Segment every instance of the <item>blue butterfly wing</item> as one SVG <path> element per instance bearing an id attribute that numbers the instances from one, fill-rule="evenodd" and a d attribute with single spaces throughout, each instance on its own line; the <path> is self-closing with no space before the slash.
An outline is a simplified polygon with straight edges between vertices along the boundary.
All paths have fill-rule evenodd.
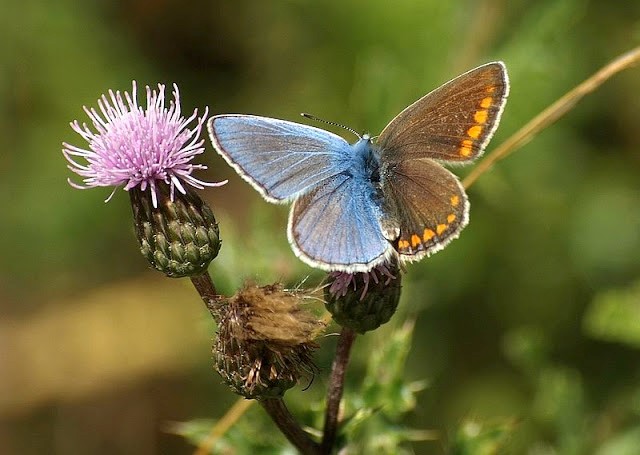
<path id="1" fill-rule="evenodd" d="M 220 155 L 269 202 L 285 202 L 307 192 L 324 180 L 336 175 L 350 167 L 350 146 L 343 138 L 327 131 L 313 127 L 283 120 L 247 115 L 221 115 L 210 118 L 208 128 L 213 145 Z"/>
<path id="2" fill-rule="evenodd" d="M 335 270 L 349 272 L 366 272 L 395 253 L 393 247 L 383 236 L 380 223 L 382 212 L 371 183 L 346 171 L 329 179 L 295 201 L 290 214 L 288 229 L 289 240 L 297 256 L 312 266 L 326 270 Z"/>

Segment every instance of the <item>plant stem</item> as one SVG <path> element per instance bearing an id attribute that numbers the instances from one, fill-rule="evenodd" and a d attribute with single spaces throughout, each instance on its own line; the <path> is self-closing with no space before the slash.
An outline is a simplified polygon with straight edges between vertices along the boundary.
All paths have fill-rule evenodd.
<path id="1" fill-rule="evenodd" d="M 263 407 L 281 431 L 294 446 L 303 454 L 318 455 L 322 454 L 319 444 L 312 440 L 309 436 L 298 424 L 288 410 L 284 402 L 281 398 L 272 398 L 258 401 Z"/>
<path id="2" fill-rule="evenodd" d="M 213 315 L 214 319 L 218 322 L 218 316 L 217 316 L 220 303 L 220 294 L 219 296 L 209 273 L 206 272 L 201 275 L 190 277 L 191 281 L 207 307 Z"/>
<path id="3" fill-rule="evenodd" d="M 333 362 L 329 385 L 327 395 L 327 401 L 323 437 L 321 445 L 323 454 L 330 454 L 333 448 L 337 436 L 339 411 L 341 400 L 343 393 L 346 370 L 349 361 L 351 348 L 356 337 L 356 332 L 343 326 L 336 349 L 336 355 Z"/>

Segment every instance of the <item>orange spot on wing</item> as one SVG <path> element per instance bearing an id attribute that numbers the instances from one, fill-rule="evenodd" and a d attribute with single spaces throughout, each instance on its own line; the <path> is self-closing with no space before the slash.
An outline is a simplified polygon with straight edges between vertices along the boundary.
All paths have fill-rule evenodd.
<path id="1" fill-rule="evenodd" d="M 447 221 L 448 223 L 452 223 L 456 218 L 456 215 L 454 214 L 450 214 L 449 216 L 448 214 Z"/>
<path id="2" fill-rule="evenodd" d="M 442 234 L 447 228 L 447 225 L 445 224 L 438 224 L 436 228 L 436 231 L 438 235 Z"/>
<path id="3" fill-rule="evenodd" d="M 423 241 L 426 242 L 428 241 L 436 235 L 436 234 L 433 230 L 429 229 L 425 229 L 423 235 Z"/>
<path id="4" fill-rule="evenodd" d="M 481 100 L 480 105 L 481 108 L 486 109 L 490 107 L 492 105 L 493 99 L 492 97 L 486 97 Z"/>
<path id="5" fill-rule="evenodd" d="M 419 236 L 415 234 L 414 233 L 411 237 L 411 244 L 413 248 L 415 248 L 422 243 L 422 242 Z"/>
<path id="6" fill-rule="evenodd" d="M 460 200 L 459 196 L 455 195 L 450 198 L 451 205 L 455 207 L 459 204 Z"/>
<path id="7" fill-rule="evenodd" d="M 475 139 L 479 138 L 480 135 L 482 131 L 482 126 L 476 125 L 468 129 L 467 134 L 471 137 Z"/>
<path id="8" fill-rule="evenodd" d="M 461 156 L 467 157 L 471 156 L 472 152 L 472 148 L 473 142 L 470 140 L 463 140 L 459 152 Z"/>
<path id="9" fill-rule="evenodd" d="M 398 248 L 403 250 L 409 248 L 409 243 L 407 240 L 401 239 L 398 242 Z"/>
<path id="10" fill-rule="evenodd" d="M 478 123 L 482 124 L 486 122 L 488 118 L 488 111 L 485 109 L 481 110 L 478 110 L 474 115 L 474 121 Z"/>

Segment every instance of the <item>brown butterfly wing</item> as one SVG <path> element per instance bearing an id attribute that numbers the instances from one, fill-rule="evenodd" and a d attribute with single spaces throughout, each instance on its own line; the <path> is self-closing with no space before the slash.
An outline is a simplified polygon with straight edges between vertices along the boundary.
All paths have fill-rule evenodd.
<path id="1" fill-rule="evenodd" d="M 508 78 L 504 64 L 500 62 L 492 62 L 474 69 L 454 79 L 431 92 L 408 107 L 392 120 L 380 135 L 377 142 L 382 151 L 383 161 L 391 162 L 419 158 L 430 158 L 445 162 L 468 162 L 480 156 L 497 127 L 509 91 Z"/>
<path id="2" fill-rule="evenodd" d="M 386 203 L 385 212 L 390 218 L 382 224 L 387 227 L 385 234 L 403 260 L 417 260 L 443 248 L 458 235 L 468 222 L 468 214 L 469 204 L 465 193 L 456 176 L 431 159 L 419 159 L 392 163 L 383 168 L 381 176 L 382 189 Z"/>

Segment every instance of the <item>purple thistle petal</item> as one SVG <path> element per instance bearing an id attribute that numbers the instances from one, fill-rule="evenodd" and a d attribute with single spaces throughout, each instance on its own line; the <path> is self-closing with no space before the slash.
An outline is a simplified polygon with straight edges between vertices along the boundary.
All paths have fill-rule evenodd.
<path id="1" fill-rule="evenodd" d="M 358 272 L 354 273 L 342 272 L 331 272 L 330 275 L 333 280 L 329 288 L 329 292 L 333 295 L 339 297 L 344 297 L 352 286 L 355 293 L 359 284 L 358 277 L 361 278 L 363 288 L 360 297 L 361 302 L 365 297 L 369 288 L 370 280 L 377 284 L 385 277 L 385 286 L 387 286 L 397 277 L 390 270 L 386 263 L 384 263 L 375 267 L 368 272 Z"/>
<path id="2" fill-rule="evenodd" d="M 154 207 L 157 207 L 157 182 L 169 184 L 172 201 L 176 190 L 185 195 L 184 183 L 199 189 L 223 185 L 227 181 L 211 183 L 200 180 L 191 175 L 193 171 L 207 169 L 206 165 L 190 163 L 194 157 L 204 152 L 204 139 L 199 138 L 209 111 L 207 107 L 200 118 L 195 110 L 186 120 L 181 113 L 178 85 L 173 85 L 173 97 L 167 109 L 165 102 L 165 86 L 158 83 L 158 92 L 146 86 L 146 109 L 138 104 L 136 82 L 132 81 L 132 93 L 108 90 L 108 96 L 103 94 L 97 102 L 98 109 L 83 107 L 92 124 L 94 131 L 85 123 L 80 124 L 77 120 L 71 122 L 71 128 L 89 143 L 89 148 L 85 149 L 64 143 L 62 152 L 68 162 L 68 168 L 84 179 L 81 184 L 68 180 L 72 188 L 83 189 L 104 186 L 122 187 L 127 191 L 138 186 L 143 192 L 149 187 Z M 194 120 L 197 125 L 189 127 Z M 107 201 L 113 197 L 112 192 Z"/>

